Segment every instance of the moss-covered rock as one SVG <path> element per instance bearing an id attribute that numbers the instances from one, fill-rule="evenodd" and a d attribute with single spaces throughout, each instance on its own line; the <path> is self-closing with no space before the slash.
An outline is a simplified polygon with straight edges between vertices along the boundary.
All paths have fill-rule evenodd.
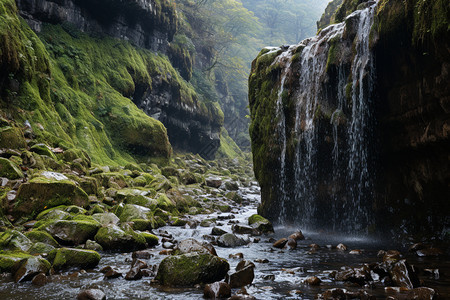
<path id="1" fill-rule="evenodd" d="M 167 257 L 160 263 L 157 274 L 155 278 L 157 280 L 163 285 L 172 286 L 193 286 L 196 284 L 209 283 L 221 280 L 224 278 L 230 268 L 228 262 L 224 259 L 210 254 L 192 253 L 186 253 L 188 254 L 178 255 Z"/>
<path id="2" fill-rule="evenodd" d="M 251 216 L 250 216 L 248 220 L 248 224 L 262 233 L 273 233 L 274 231 L 273 226 L 270 221 L 259 215 L 255 214 Z"/>
<path id="3" fill-rule="evenodd" d="M 132 226 L 133 230 L 137 230 L 141 231 L 150 230 L 154 228 L 154 221 L 150 220 L 142 219 L 132 219 L 131 222 L 133 223 Z"/>
<path id="4" fill-rule="evenodd" d="M 26 232 L 25 231 L 25 236 L 33 242 L 36 243 L 44 243 L 54 247 L 58 247 L 59 245 L 58 243 L 48 232 L 39 230 L 34 230 Z"/>
<path id="5" fill-rule="evenodd" d="M 72 219 L 72 215 L 64 210 L 68 207 L 64 205 L 61 206 L 59 206 L 47 209 L 38 214 L 36 218 L 36 220 L 40 221 L 57 220 Z"/>
<path id="6" fill-rule="evenodd" d="M 100 186 L 102 186 L 106 188 L 117 188 L 121 189 L 126 187 L 129 185 L 128 184 L 125 178 L 122 174 L 115 172 L 111 172 L 107 173 L 93 174 L 93 177 L 97 179 L 99 187 Z"/>
<path id="7" fill-rule="evenodd" d="M 55 160 L 57 160 L 56 156 L 55 155 L 51 150 L 50 147 L 45 144 L 39 143 L 41 144 L 36 144 L 31 147 L 30 148 L 31 151 L 36 153 L 40 155 L 44 155 L 49 157 Z"/>
<path id="8" fill-rule="evenodd" d="M 32 242 L 25 235 L 20 232 L 16 230 L 8 230 L 0 234 L 0 249 L 5 250 L 17 251 L 16 250 L 22 251 L 26 251 L 32 246 Z"/>
<path id="9" fill-rule="evenodd" d="M 28 251 L 30 254 L 35 255 L 39 254 L 48 253 L 55 249 L 55 247 L 45 243 L 39 242 L 37 242 L 32 245 L 32 246 Z"/>
<path id="10" fill-rule="evenodd" d="M 54 220 L 56 221 L 51 221 L 39 227 L 38 230 L 45 231 L 49 233 L 54 238 L 62 243 L 67 244 L 74 244 L 76 245 L 85 243 L 89 239 L 93 239 L 101 225 L 97 222 L 92 220 Z"/>
<path id="11" fill-rule="evenodd" d="M 26 147 L 26 143 L 22 130 L 16 127 L 7 126 L 5 127 L 0 128 L 0 145 L 2 145 L 2 148 L 18 149 Z"/>
<path id="12" fill-rule="evenodd" d="M 46 260 L 41 257 L 30 257 L 22 260 L 14 265 L 13 270 L 13 278 L 16 283 L 24 281 L 30 280 L 36 275 L 40 273 L 48 273 L 51 267 L 50 263 Z"/>
<path id="13" fill-rule="evenodd" d="M 151 213 L 150 209 L 142 206 L 131 204 L 126 204 L 121 212 L 119 216 L 120 221 L 122 222 L 126 222 L 130 221 L 134 219 L 148 219 L 149 214 Z"/>
<path id="14" fill-rule="evenodd" d="M 148 246 L 148 247 L 152 247 L 158 245 L 159 240 L 158 237 L 153 234 L 146 232 L 141 232 L 140 235 L 144 237 L 146 242 Z"/>
<path id="15" fill-rule="evenodd" d="M 54 180 L 43 177 L 32 178 L 29 182 L 21 185 L 17 193 L 16 202 L 15 206 L 13 210 L 13 215 L 17 217 L 34 215 L 48 208 L 55 207 L 61 205 L 72 205 L 72 204 L 83 207 L 88 206 L 88 195 L 72 181 L 68 180 Z"/>
<path id="16" fill-rule="evenodd" d="M 107 213 L 97 213 L 92 215 L 92 217 L 96 220 L 103 226 L 112 225 L 116 225 L 118 224 L 120 220 L 114 213 L 110 213 L 106 212 Z"/>
<path id="17" fill-rule="evenodd" d="M 14 163 L 9 160 L 5 158 L 0 158 L 0 177 L 5 177 L 12 180 L 13 180 L 25 177 L 24 176 L 22 172 Z"/>
<path id="18" fill-rule="evenodd" d="M 24 252 L 18 251 L 8 251 L 0 250 L 0 273 L 7 272 L 11 272 L 13 268 L 14 265 L 24 259 L 26 259 L 32 257 L 30 254 Z"/>
<path id="19" fill-rule="evenodd" d="M 129 189 L 123 189 L 119 191 L 118 191 L 115 197 L 116 201 L 123 202 L 127 204 L 133 204 L 143 206 L 151 209 L 156 207 L 157 203 L 157 201 L 149 197 L 152 193 L 147 190 Z"/>
<path id="20" fill-rule="evenodd" d="M 173 185 L 167 178 L 162 175 L 158 174 L 157 173 L 154 177 L 154 179 L 150 182 L 149 187 L 157 191 L 165 191 L 170 189 L 174 186 Z"/>
<path id="21" fill-rule="evenodd" d="M 95 241 L 101 245 L 105 250 L 122 251 L 130 251 L 142 249 L 145 249 L 146 245 L 146 242 L 144 237 L 131 230 L 126 231 L 122 229 L 116 225 L 108 225 L 108 226 L 100 228 L 95 237 Z"/>
<path id="22" fill-rule="evenodd" d="M 66 268 L 74 267 L 85 268 L 92 268 L 98 265 L 101 258 L 100 254 L 95 251 L 91 250 L 87 250 L 67 248 L 61 248 L 53 250 L 49 253 L 47 259 L 52 263 L 52 267 L 58 270 Z"/>

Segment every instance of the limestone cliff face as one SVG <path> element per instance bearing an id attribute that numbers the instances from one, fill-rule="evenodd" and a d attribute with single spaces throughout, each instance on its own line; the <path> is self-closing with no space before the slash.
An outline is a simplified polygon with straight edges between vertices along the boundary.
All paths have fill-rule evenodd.
<path id="1" fill-rule="evenodd" d="M 343 21 L 324 29 L 315 37 L 288 48 L 264 49 L 253 63 L 249 84 L 249 93 L 252 123 L 250 127 L 255 172 L 262 189 L 261 213 L 279 222 L 296 222 L 304 226 L 350 231 L 404 232 L 415 233 L 427 230 L 440 235 L 450 225 L 448 196 L 450 192 L 449 159 L 450 93 L 449 84 L 450 42 L 448 7 L 447 1 L 383 0 L 376 3 L 372 1 L 345 1 L 338 11 L 354 12 Z"/>
<path id="2" fill-rule="evenodd" d="M 173 1 L 167 0 L 140 0 L 124 1 L 116 0 L 112 1 L 100 0 L 16 0 L 21 15 L 35 32 L 40 32 L 44 23 L 69 25 L 86 33 L 103 36 L 109 36 L 127 41 L 138 47 L 149 49 L 172 58 L 171 64 L 179 68 L 180 73 L 185 79 L 189 79 L 192 72 L 192 66 L 189 57 L 184 56 L 184 52 L 178 53 L 170 46 L 177 29 L 178 19 Z M 167 129 L 170 141 L 175 148 L 200 154 L 207 158 L 213 158 L 216 151 L 220 145 L 220 130 L 223 124 L 223 115 L 220 109 L 216 105 L 200 100 L 192 89 L 186 88 L 187 84 L 180 78 L 174 78 L 169 74 L 151 74 L 151 81 L 136 81 L 134 75 L 130 72 L 133 82 L 134 89 L 125 92 L 121 91 L 124 96 L 132 99 L 134 103 L 149 115 L 162 122 Z"/>

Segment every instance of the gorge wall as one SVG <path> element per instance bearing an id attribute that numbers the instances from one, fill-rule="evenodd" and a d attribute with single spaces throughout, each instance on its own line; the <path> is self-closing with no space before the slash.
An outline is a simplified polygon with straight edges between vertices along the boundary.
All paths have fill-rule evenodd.
<path id="1" fill-rule="evenodd" d="M 249 96 L 252 122 L 250 128 L 255 171 L 262 190 L 260 213 L 280 223 L 294 223 L 314 229 L 331 229 L 348 232 L 379 232 L 404 233 L 431 232 L 438 235 L 448 232 L 450 206 L 448 202 L 449 188 L 449 72 L 449 9 L 446 1 L 413 1 L 382 0 L 378 1 L 344 1 L 330 20 L 342 21 L 321 30 L 318 35 L 293 46 L 263 49 L 253 63 L 249 83 Z M 341 15 L 352 13 L 344 19 Z"/>
<path id="2" fill-rule="evenodd" d="M 152 138 L 148 133 L 145 137 L 127 128 L 127 136 L 137 140 L 130 146 L 122 146 L 123 138 L 117 138 L 116 129 L 127 126 L 128 111 L 124 114 L 117 112 L 125 118 L 118 124 L 111 117 L 111 111 L 123 110 L 123 105 L 119 105 L 104 95 L 106 91 L 93 91 L 91 86 L 102 82 L 109 93 L 129 99 L 149 116 L 163 123 L 165 128 L 160 134 L 169 136 L 170 142 L 174 148 L 195 153 L 201 153 L 207 158 L 212 158 L 220 145 L 220 135 L 224 117 L 219 105 L 207 99 L 200 99 L 192 86 L 187 82 L 193 70 L 186 53 L 177 51 L 180 46 L 172 41 L 177 30 L 178 18 L 173 1 L 144 0 L 126 1 L 42 0 L 16 0 L 18 12 L 44 43 L 44 47 L 50 56 L 49 78 L 53 79 L 56 69 L 60 69 L 68 86 L 77 93 L 81 90 L 88 98 L 97 99 L 97 103 L 89 109 L 94 111 L 94 118 L 102 124 L 101 129 L 107 137 L 105 143 L 112 145 L 111 149 L 133 150 L 131 154 L 141 156 L 152 156 L 153 150 L 138 146 L 141 142 Z M 14 72 L 3 72 L 3 90 L 10 90 L 8 77 L 14 77 Z M 51 92 L 49 99 L 43 101 L 51 106 L 60 101 Z M 50 91 L 58 90 L 61 86 L 55 87 L 56 80 L 50 80 Z M 15 80 L 19 83 L 18 92 L 22 90 L 22 78 L 16 76 Z M 114 160 L 114 155 L 104 153 L 103 158 Z M 93 146 L 94 160 L 96 151 L 106 152 Z M 125 41 L 114 43 L 110 38 L 119 39 Z M 133 130 L 139 127 L 131 120 Z M 82 80 L 92 74 L 92 80 Z M 55 116 L 61 117 L 61 112 L 57 111 Z M 161 143 L 156 140 L 147 143 Z M 28 30 L 27 35 L 33 36 Z M 173 66 L 178 67 L 178 73 Z M 77 117 L 71 112 L 72 117 Z M 112 57 L 118 55 L 123 57 Z"/>

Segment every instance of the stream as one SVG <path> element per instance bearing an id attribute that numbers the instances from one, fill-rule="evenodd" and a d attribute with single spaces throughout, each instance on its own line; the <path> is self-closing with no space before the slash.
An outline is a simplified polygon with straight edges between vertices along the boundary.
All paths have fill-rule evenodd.
<path id="1" fill-rule="evenodd" d="M 218 256 L 229 260 L 231 274 L 240 260 L 229 256 L 241 252 L 245 259 L 256 263 L 254 283 L 246 287 L 247 293 L 258 299 L 314 299 L 316 295 L 332 288 L 343 288 L 356 291 L 361 290 L 360 286 L 355 287 L 344 283 L 332 280 L 329 275 L 334 270 L 338 270 L 344 266 L 360 266 L 365 263 L 371 263 L 381 261 L 377 254 L 379 250 L 398 249 L 404 254 L 408 262 L 417 268 L 419 276 L 425 286 L 435 289 L 443 299 L 450 297 L 450 263 L 448 258 L 421 258 L 407 252 L 406 248 L 389 242 L 360 237 L 329 235 L 323 233 L 303 231 L 306 240 L 299 240 L 297 248 L 293 250 L 272 248 L 274 240 L 285 237 L 299 229 L 279 226 L 271 236 L 248 237 L 252 242 L 245 246 L 230 248 L 215 246 Z M 74 270 L 51 276 L 50 282 L 42 287 L 33 286 L 30 282 L 15 284 L 9 273 L 0 276 L 0 299 L 75 299 L 81 289 L 96 288 L 103 290 L 108 299 L 199 299 L 203 297 L 203 289 L 191 288 L 164 288 L 150 284 L 152 277 L 147 277 L 134 281 L 128 281 L 123 278 L 105 279 L 100 270 L 109 265 L 124 274 L 131 268 L 131 253 L 114 253 L 102 252 L 102 258 L 99 265 L 94 270 Z M 217 218 L 216 226 L 228 232 L 232 232 L 231 228 L 232 222 L 247 224 L 248 217 L 255 214 L 260 197 L 258 186 L 254 182 L 250 187 L 240 188 L 240 192 L 246 201 L 244 205 L 235 205 L 230 213 L 215 212 L 214 214 L 189 216 L 199 222 L 204 219 Z M 196 227 L 196 228 L 166 226 L 153 231 L 157 235 L 170 234 L 177 242 L 190 237 L 200 241 L 210 241 L 211 227 Z M 378 299 L 385 299 L 387 294 L 383 285 L 379 282 L 364 290 Z M 161 242 L 155 248 L 147 249 L 154 256 L 145 261 L 150 265 L 158 265 L 165 256 L 158 253 L 163 250 Z M 322 282 L 319 286 L 310 286 L 303 282 L 308 276 L 318 276 Z M 423 269 L 439 269 L 439 275 L 424 275 Z M 338 243 L 343 243 L 348 247 L 348 251 L 340 251 L 334 248 Z M 321 247 L 315 251 L 309 251 L 313 242 Z M 355 255 L 349 253 L 353 249 L 360 249 L 362 253 Z M 233 295 L 240 289 L 233 289 Z M 257 262 L 265 259 L 269 262 Z"/>

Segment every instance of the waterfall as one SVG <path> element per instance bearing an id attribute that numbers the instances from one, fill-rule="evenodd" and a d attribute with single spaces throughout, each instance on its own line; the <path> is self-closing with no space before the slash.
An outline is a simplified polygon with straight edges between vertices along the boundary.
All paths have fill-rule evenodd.
<path id="1" fill-rule="evenodd" d="M 337 230 L 360 231 L 365 229 L 369 219 L 366 207 L 371 203 L 373 171 L 370 165 L 371 122 L 371 100 L 374 80 L 373 59 L 369 46 L 369 36 L 373 21 L 377 2 L 369 2 L 367 8 L 353 12 L 345 22 L 332 25 L 324 29 L 315 37 L 303 41 L 294 48 L 302 47 L 300 60 L 298 64 L 298 88 L 295 92 L 295 128 L 288 128 L 283 106 L 283 97 L 286 90 L 285 85 L 291 66 L 293 46 L 278 56 L 274 63 L 284 62 L 276 106 L 277 126 L 277 134 L 281 149 L 279 183 L 277 187 L 280 216 L 279 220 L 281 224 L 290 219 L 294 219 L 304 228 L 313 228 L 316 224 L 316 220 L 324 214 L 329 218 L 327 226 Z M 333 43 L 341 43 L 349 55 L 353 54 L 353 59 L 338 65 L 333 73 L 328 70 L 329 56 Z M 324 136 L 317 120 L 329 107 L 333 108 L 329 123 L 332 147 L 329 152 L 323 153 Z M 294 157 L 287 158 L 287 151 L 289 140 L 285 134 L 291 130 L 295 139 Z M 319 206 L 323 194 L 330 194 L 331 202 L 328 209 Z M 350 44 L 345 39 L 352 29 L 355 36 Z M 331 160 L 330 166 L 324 166 L 324 161 Z M 287 188 L 292 181 L 296 184 Z M 294 178 L 287 179 L 288 173 Z M 285 171 L 291 167 L 291 173 Z"/>

